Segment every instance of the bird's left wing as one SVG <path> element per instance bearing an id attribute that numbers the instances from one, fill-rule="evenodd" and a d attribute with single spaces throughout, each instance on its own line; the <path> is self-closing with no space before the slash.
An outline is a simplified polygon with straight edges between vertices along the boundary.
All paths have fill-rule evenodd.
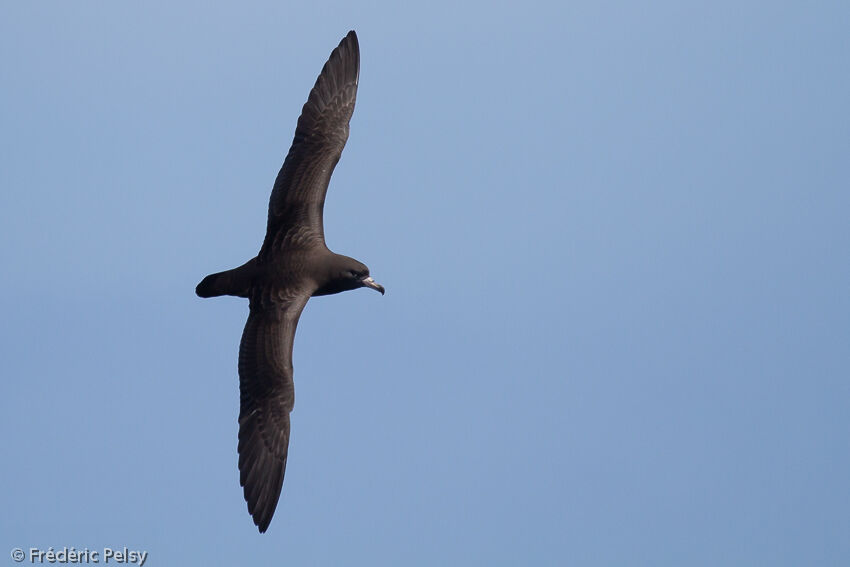
<path id="1" fill-rule="evenodd" d="M 265 532 L 275 511 L 281 491 L 286 465 L 290 432 L 290 413 L 294 405 L 294 391 L 292 357 L 292 348 L 298 320 L 310 294 L 302 294 L 283 299 L 269 299 L 267 294 L 251 298 L 250 312 L 241 340 L 239 356 L 240 392 L 241 396 L 238 444 L 240 479 L 248 509 L 260 532 Z"/>
<path id="2" fill-rule="evenodd" d="M 355 32 L 351 30 L 333 51 L 318 77 L 298 120 L 293 142 L 277 177 L 270 197 L 267 230 L 259 256 L 262 261 L 276 255 L 284 247 L 296 245 L 303 246 L 324 245 L 323 206 L 331 175 L 341 155 L 349 134 L 349 122 L 354 110 L 359 76 L 359 45 Z"/>

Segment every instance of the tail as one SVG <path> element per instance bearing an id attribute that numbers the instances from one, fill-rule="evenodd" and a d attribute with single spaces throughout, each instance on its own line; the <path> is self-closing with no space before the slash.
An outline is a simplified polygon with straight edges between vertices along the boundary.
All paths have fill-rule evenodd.
<path id="1" fill-rule="evenodd" d="M 199 297 L 206 298 L 227 295 L 242 297 L 249 297 L 251 287 L 257 271 L 256 266 L 256 257 L 239 267 L 225 271 L 209 275 L 202 280 L 197 286 L 195 291 Z"/>

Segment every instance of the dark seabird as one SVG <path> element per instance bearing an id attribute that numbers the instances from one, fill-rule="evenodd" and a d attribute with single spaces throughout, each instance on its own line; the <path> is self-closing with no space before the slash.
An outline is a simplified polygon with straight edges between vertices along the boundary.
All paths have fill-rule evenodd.
<path id="1" fill-rule="evenodd" d="M 293 142 L 274 184 L 270 199 L 266 236 L 258 255 L 238 268 L 206 276 L 196 288 L 197 295 L 204 298 L 225 295 L 250 298 L 250 310 L 239 348 L 240 404 L 238 444 L 240 479 L 248 509 L 261 533 L 266 531 L 276 508 L 284 479 L 290 432 L 290 416 L 294 403 L 292 351 L 297 322 L 308 298 L 365 287 L 384 293 L 384 288 L 372 279 L 367 266 L 352 258 L 331 252 L 325 244 L 323 225 L 323 207 L 329 182 L 349 134 L 349 122 L 354 109 L 359 75 L 359 46 L 355 32 L 351 30 L 333 51 L 320 73 L 298 120 Z"/>

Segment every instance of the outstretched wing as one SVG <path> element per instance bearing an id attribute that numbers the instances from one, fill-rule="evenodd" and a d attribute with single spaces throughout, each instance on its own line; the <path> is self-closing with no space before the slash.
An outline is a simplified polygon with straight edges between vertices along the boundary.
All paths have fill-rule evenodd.
<path id="1" fill-rule="evenodd" d="M 270 197 L 267 233 L 259 255 L 262 261 L 268 259 L 287 246 L 305 246 L 324 245 L 324 237 L 322 212 L 329 181 L 347 140 L 349 132 L 349 122 L 354 110 L 359 74 L 359 45 L 355 32 L 351 30 L 333 51 L 320 73 L 298 120 L 293 143 L 277 177 Z"/>
<path id="2" fill-rule="evenodd" d="M 310 295 L 306 294 L 279 302 L 257 297 L 252 298 L 249 316 L 241 340 L 239 358 L 240 391 L 241 395 L 238 444 L 240 479 L 248 509 L 260 532 L 265 532 L 275 511 L 281 491 L 286 465 L 290 431 L 290 413 L 294 405 L 294 392 L 292 358 L 292 347 L 298 319 Z"/>

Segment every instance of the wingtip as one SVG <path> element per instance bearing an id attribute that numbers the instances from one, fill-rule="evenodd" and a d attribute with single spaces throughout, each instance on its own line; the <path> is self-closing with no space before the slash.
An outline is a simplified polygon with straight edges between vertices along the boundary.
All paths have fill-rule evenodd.
<path id="1" fill-rule="evenodd" d="M 357 71 L 357 77 L 359 80 L 359 60 L 360 56 L 359 51 L 359 40 L 355 30 L 350 30 L 340 42 L 336 50 L 340 52 L 339 55 L 342 58 L 352 58 L 355 67 Z"/>
<path id="2" fill-rule="evenodd" d="M 260 533 L 265 533 L 269 527 L 275 513 L 278 502 L 276 499 L 273 503 L 257 501 L 254 506 L 251 506 L 251 502 L 246 495 L 246 501 L 249 505 L 248 510 L 253 522 Z"/>
<path id="3" fill-rule="evenodd" d="M 261 520 L 255 516 L 254 522 L 258 530 L 258 532 L 262 534 L 266 532 L 270 524 L 271 518 Z"/>
<path id="4" fill-rule="evenodd" d="M 355 30 L 350 30 L 340 41 L 335 51 L 341 51 L 350 49 L 352 53 L 359 53 L 359 40 Z"/>
<path id="5" fill-rule="evenodd" d="M 252 519 L 260 534 L 261 533 L 265 533 L 268 529 L 275 513 L 278 501 L 275 501 L 272 505 L 258 506 L 255 509 L 252 515 Z"/>
<path id="6" fill-rule="evenodd" d="M 350 30 L 344 39 L 351 44 L 353 51 L 359 54 L 359 40 L 357 35 L 354 30 Z"/>

